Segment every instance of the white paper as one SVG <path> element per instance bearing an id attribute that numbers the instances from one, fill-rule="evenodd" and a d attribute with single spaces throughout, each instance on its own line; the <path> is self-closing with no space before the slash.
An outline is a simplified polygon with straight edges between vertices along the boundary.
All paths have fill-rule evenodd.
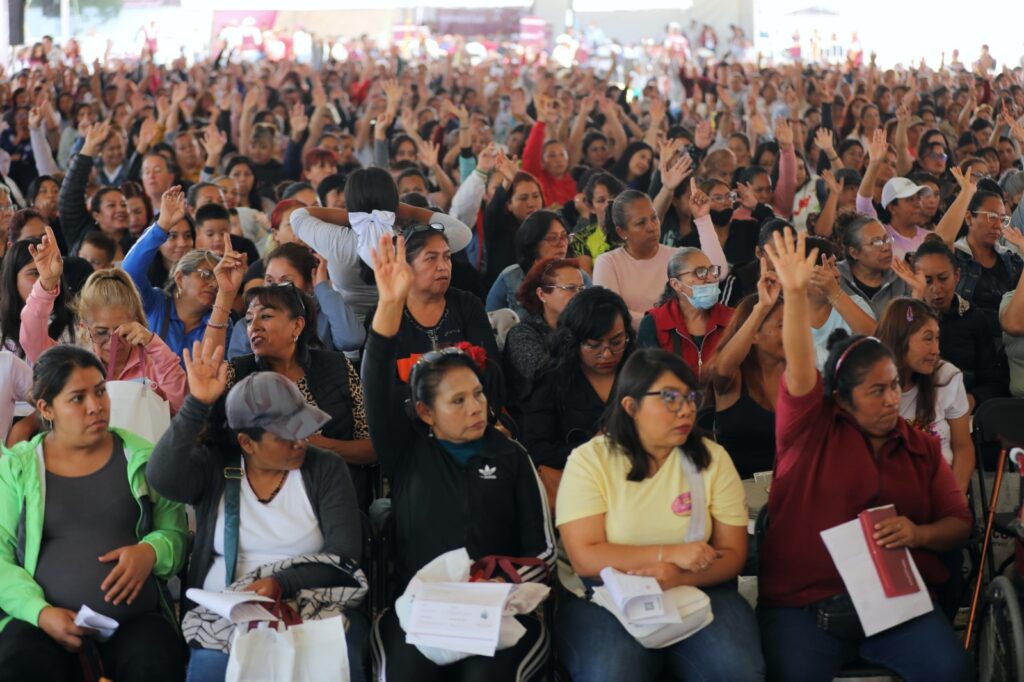
<path id="1" fill-rule="evenodd" d="M 92 630 L 96 632 L 96 639 L 102 642 L 109 640 L 113 635 L 119 626 L 118 621 L 109 617 L 103 615 L 96 612 L 86 605 L 82 605 L 74 620 L 74 624 L 81 628 Z"/>
<path id="2" fill-rule="evenodd" d="M 658 622 L 653 619 L 665 616 L 665 610 L 662 589 L 655 578 L 629 575 L 607 566 L 599 572 L 604 585 L 615 604 L 628 621 L 636 624 Z"/>
<path id="3" fill-rule="evenodd" d="M 504 605 L 512 586 L 506 583 L 419 583 L 412 594 L 410 620 L 406 638 L 407 643 L 487 656 L 493 656 L 498 644 Z"/>
<path id="4" fill-rule="evenodd" d="M 204 590 L 196 588 L 191 588 L 186 591 L 187 598 L 200 605 L 210 610 L 233 623 L 245 623 L 255 621 L 273 621 L 278 619 L 266 609 L 254 602 L 274 603 L 273 599 L 259 595 L 253 592 L 237 592 L 231 591 L 217 592 Z"/>
<path id="5" fill-rule="evenodd" d="M 929 612 L 934 608 L 928 591 L 923 589 L 915 593 L 891 598 L 886 596 L 869 549 L 860 520 L 855 519 L 851 521 L 821 532 L 820 534 L 847 589 L 866 635 L 871 636 Z M 911 565 L 918 585 L 925 585 L 911 555 Z"/>

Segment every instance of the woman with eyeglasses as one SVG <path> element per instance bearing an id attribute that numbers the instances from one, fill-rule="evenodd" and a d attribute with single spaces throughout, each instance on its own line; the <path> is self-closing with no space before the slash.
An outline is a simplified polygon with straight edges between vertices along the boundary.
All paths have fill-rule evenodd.
<path id="1" fill-rule="evenodd" d="M 564 259 L 568 256 L 570 239 L 565 223 L 557 212 L 543 209 L 534 212 L 527 217 L 516 232 L 515 239 L 517 262 L 505 268 L 498 276 L 488 293 L 485 305 L 486 312 L 490 312 L 505 308 L 513 309 L 522 321 L 529 313 L 520 303 L 517 295 L 526 274 L 537 260 L 552 258 Z M 581 271 L 585 286 L 592 283 L 588 275 Z"/>
<path id="2" fill-rule="evenodd" d="M 1001 195 L 980 189 L 973 195 L 968 206 L 966 219 L 968 234 L 952 244 L 960 274 L 960 280 L 956 292 L 964 299 L 981 310 L 985 317 L 991 334 L 997 339 L 1002 338 L 998 317 L 999 305 L 1004 294 L 1014 289 L 1024 267 L 1021 257 L 1000 243 L 1002 237 L 1024 243 L 1019 233 L 1010 227 L 1010 218 Z"/>
<path id="3" fill-rule="evenodd" d="M 894 504 L 896 514 L 875 524 L 869 541 L 885 548 L 909 548 L 925 584 L 922 589 L 942 589 L 951 579 L 940 555 L 962 548 L 971 533 L 972 514 L 951 469 L 943 460 L 938 440 L 914 429 L 900 417 L 901 385 L 899 370 L 891 350 L 874 337 L 834 333 L 823 372 L 816 369 L 808 289 L 818 263 L 817 249 L 807 249 L 804 235 L 787 231 L 766 248 L 784 296 L 782 339 L 786 362 L 776 406 L 776 457 L 764 541 L 760 544 L 758 616 L 769 680 L 830 680 L 845 662 L 859 658 L 885 666 L 901 679 L 951 682 L 972 679 L 974 664 L 947 619 L 936 609 L 866 638 L 839 573 L 819 533 L 849 521 L 868 508 Z"/>
<path id="4" fill-rule="evenodd" d="M 735 586 L 747 554 L 747 507 L 743 486 L 727 452 L 695 426 L 697 410 L 702 400 L 696 375 L 678 356 L 658 349 L 640 349 L 622 367 L 602 433 L 571 452 L 557 498 L 557 522 L 573 572 L 559 575 L 567 592 L 556 612 L 556 647 L 572 679 L 593 682 L 624 680 L 652 681 L 657 679 L 764 680 L 765 670 L 755 615 Z M 587 598 L 606 566 L 630 574 L 655 578 L 663 590 L 685 585 L 700 588 L 709 598 L 714 621 L 689 637 L 664 648 L 646 649 L 625 629 L 614 614 Z"/>
<path id="5" fill-rule="evenodd" d="M 150 465 L 153 445 L 127 431 L 109 426 L 111 405 L 105 386 L 105 368 L 98 358 L 83 348 L 61 345 L 42 353 L 33 369 L 32 396 L 49 429 L 29 441 L 20 443 L 0 456 L 0 483 L 4 491 L 0 515 L 0 610 L 0 672 L 5 679 L 63 682 L 82 679 L 84 660 L 99 658 L 107 676 L 128 682 L 180 682 L 186 672 L 178 625 L 165 583 L 183 566 L 189 535 L 184 507 L 156 493 L 151 486 Z M 98 641 L 94 632 L 76 625 L 76 615 L 85 606 L 119 623 L 110 640 Z"/>
<path id="6" fill-rule="evenodd" d="M 282 244 L 267 254 L 263 277 L 258 285 L 253 285 L 250 289 L 260 286 L 293 286 L 308 297 L 316 311 L 316 335 L 324 349 L 358 354 L 365 340 L 365 328 L 345 302 L 341 294 L 332 288 L 327 276 L 326 260 L 314 254 L 306 245 L 293 242 Z M 252 352 L 248 334 L 232 334 L 227 353 L 228 360 Z"/>
<path id="7" fill-rule="evenodd" d="M 205 250 L 193 250 L 178 258 L 166 287 L 160 289 L 149 282 L 147 274 L 153 261 L 162 250 L 173 230 L 179 229 L 186 217 L 185 195 L 176 185 L 162 195 L 160 216 L 127 254 L 122 266 L 139 290 L 150 329 L 160 336 L 176 355 L 180 356 L 194 341 L 203 340 L 208 334 L 215 344 L 227 346 L 232 324 L 230 313 L 245 270 L 244 259 L 231 246 L 229 235 L 224 235 L 224 256 Z"/>
<path id="8" fill-rule="evenodd" d="M 893 238 L 876 218 L 859 214 L 841 214 L 837 220 L 836 233 L 842 246 L 845 257 L 835 265 L 840 277 L 840 285 L 848 294 L 858 296 L 869 303 L 876 319 L 880 317 L 888 303 L 895 298 L 909 295 L 910 291 L 906 283 L 894 270 L 893 247 Z"/>
<path id="9" fill-rule="evenodd" d="M 410 403 L 403 400 L 406 390 L 395 378 L 394 365 L 401 356 L 400 337 L 417 279 L 415 260 L 406 254 L 405 238 L 399 237 L 395 246 L 384 236 L 373 254 L 373 265 L 380 296 L 368 336 L 362 368 L 370 433 L 383 470 L 391 481 L 396 565 L 390 598 L 403 592 L 414 573 L 444 552 L 463 547 L 474 561 L 493 555 L 518 558 L 517 576 L 495 575 L 502 580 L 545 582 L 555 567 L 554 535 L 540 482 L 525 449 L 488 424 L 488 402 L 477 358 L 453 348 L 426 353 L 413 366 L 409 377 Z M 409 644 L 393 608 L 388 610 L 375 622 L 373 642 L 382 680 L 525 680 L 535 678 L 547 659 L 548 637 L 542 621 L 532 616 L 517 616 L 527 633 L 513 647 L 497 651 L 493 657 L 473 656 L 441 668 Z"/>
<path id="10" fill-rule="evenodd" d="M 544 258 L 536 261 L 519 287 L 518 300 L 527 313 L 520 323 L 512 327 L 506 335 L 503 352 L 506 384 L 509 390 L 510 402 L 508 408 L 513 411 L 517 410 L 519 401 L 527 394 L 539 369 L 548 361 L 550 339 L 560 315 L 572 298 L 587 288 L 576 259 Z"/>
<path id="11" fill-rule="evenodd" d="M 553 504 L 565 462 L 573 448 L 587 441 L 597 433 L 602 415 L 606 409 L 621 366 L 633 350 L 635 339 L 629 311 L 621 297 L 607 289 L 596 287 L 581 292 L 571 299 L 559 317 L 549 344 L 550 354 L 546 363 L 537 370 L 530 392 L 521 404 L 521 441 L 530 453 Z"/>
<path id="12" fill-rule="evenodd" d="M 172 413 L 178 412 L 184 400 L 186 390 L 184 373 L 177 357 L 157 334 L 149 330 L 140 299 L 131 280 L 121 269 L 108 269 L 94 272 L 86 282 L 74 304 L 77 317 L 92 351 L 111 371 L 107 374 L 120 381 L 144 381 L 161 397 L 168 401 Z M 47 349 L 61 343 L 49 335 L 48 324 L 60 288 L 63 263 L 53 232 L 49 230 L 39 246 L 30 248 L 39 276 L 21 313 L 20 342 L 26 353 L 26 358 L 31 364 Z"/>

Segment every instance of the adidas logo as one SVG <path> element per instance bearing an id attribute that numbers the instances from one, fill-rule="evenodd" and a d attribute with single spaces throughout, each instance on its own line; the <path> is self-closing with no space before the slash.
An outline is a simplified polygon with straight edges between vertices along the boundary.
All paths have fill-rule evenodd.
<path id="1" fill-rule="evenodd" d="M 496 466 L 491 466 L 486 465 L 478 471 L 480 475 L 481 479 L 488 480 L 496 480 Z"/>

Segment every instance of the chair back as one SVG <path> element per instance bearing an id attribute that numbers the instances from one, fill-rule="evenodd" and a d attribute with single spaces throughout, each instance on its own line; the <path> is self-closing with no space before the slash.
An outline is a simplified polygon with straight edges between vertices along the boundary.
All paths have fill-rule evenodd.
<path id="1" fill-rule="evenodd" d="M 975 412 L 973 418 L 973 427 L 975 440 L 978 445 L 991 444 L 999 444 L 1000 436 L 1005 446 L 1024 445 L 1024 398 L 993 398 L 982 403 Z"/>

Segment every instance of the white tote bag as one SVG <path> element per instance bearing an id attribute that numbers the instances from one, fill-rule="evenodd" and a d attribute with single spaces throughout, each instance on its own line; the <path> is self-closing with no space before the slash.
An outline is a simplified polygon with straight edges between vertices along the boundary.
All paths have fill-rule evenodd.
<path id="1" fill-rule="evenodd" d="M 146 363 L 145 349 L 140 349 L 142 356 L 142 367 L 143 377 L 132 380 L 113 380 L 113 363 L 108 363 L 106 389 L 110 399 L 110 426 L 120 428 L 140 436 L 155 445 L 170 426 L 170 407 L 168 402 L 160 397 L 149 385 L 149 380 L 145 377 Z M 117 335 L 112 335 L 110 345 L 110 354 L 112 358 L 116 356 L 120 339 Z"/>
<path id="2" fill-rule="evenodd" d="M 343 617 L 337 616 L 322 620 L 311 620 L 280 630 L 262 626 L 252 630 L 247 630 L 248 624 L 238 625 L 231 648 L 225 682 L 349 682 L 350 675 Z"/>

